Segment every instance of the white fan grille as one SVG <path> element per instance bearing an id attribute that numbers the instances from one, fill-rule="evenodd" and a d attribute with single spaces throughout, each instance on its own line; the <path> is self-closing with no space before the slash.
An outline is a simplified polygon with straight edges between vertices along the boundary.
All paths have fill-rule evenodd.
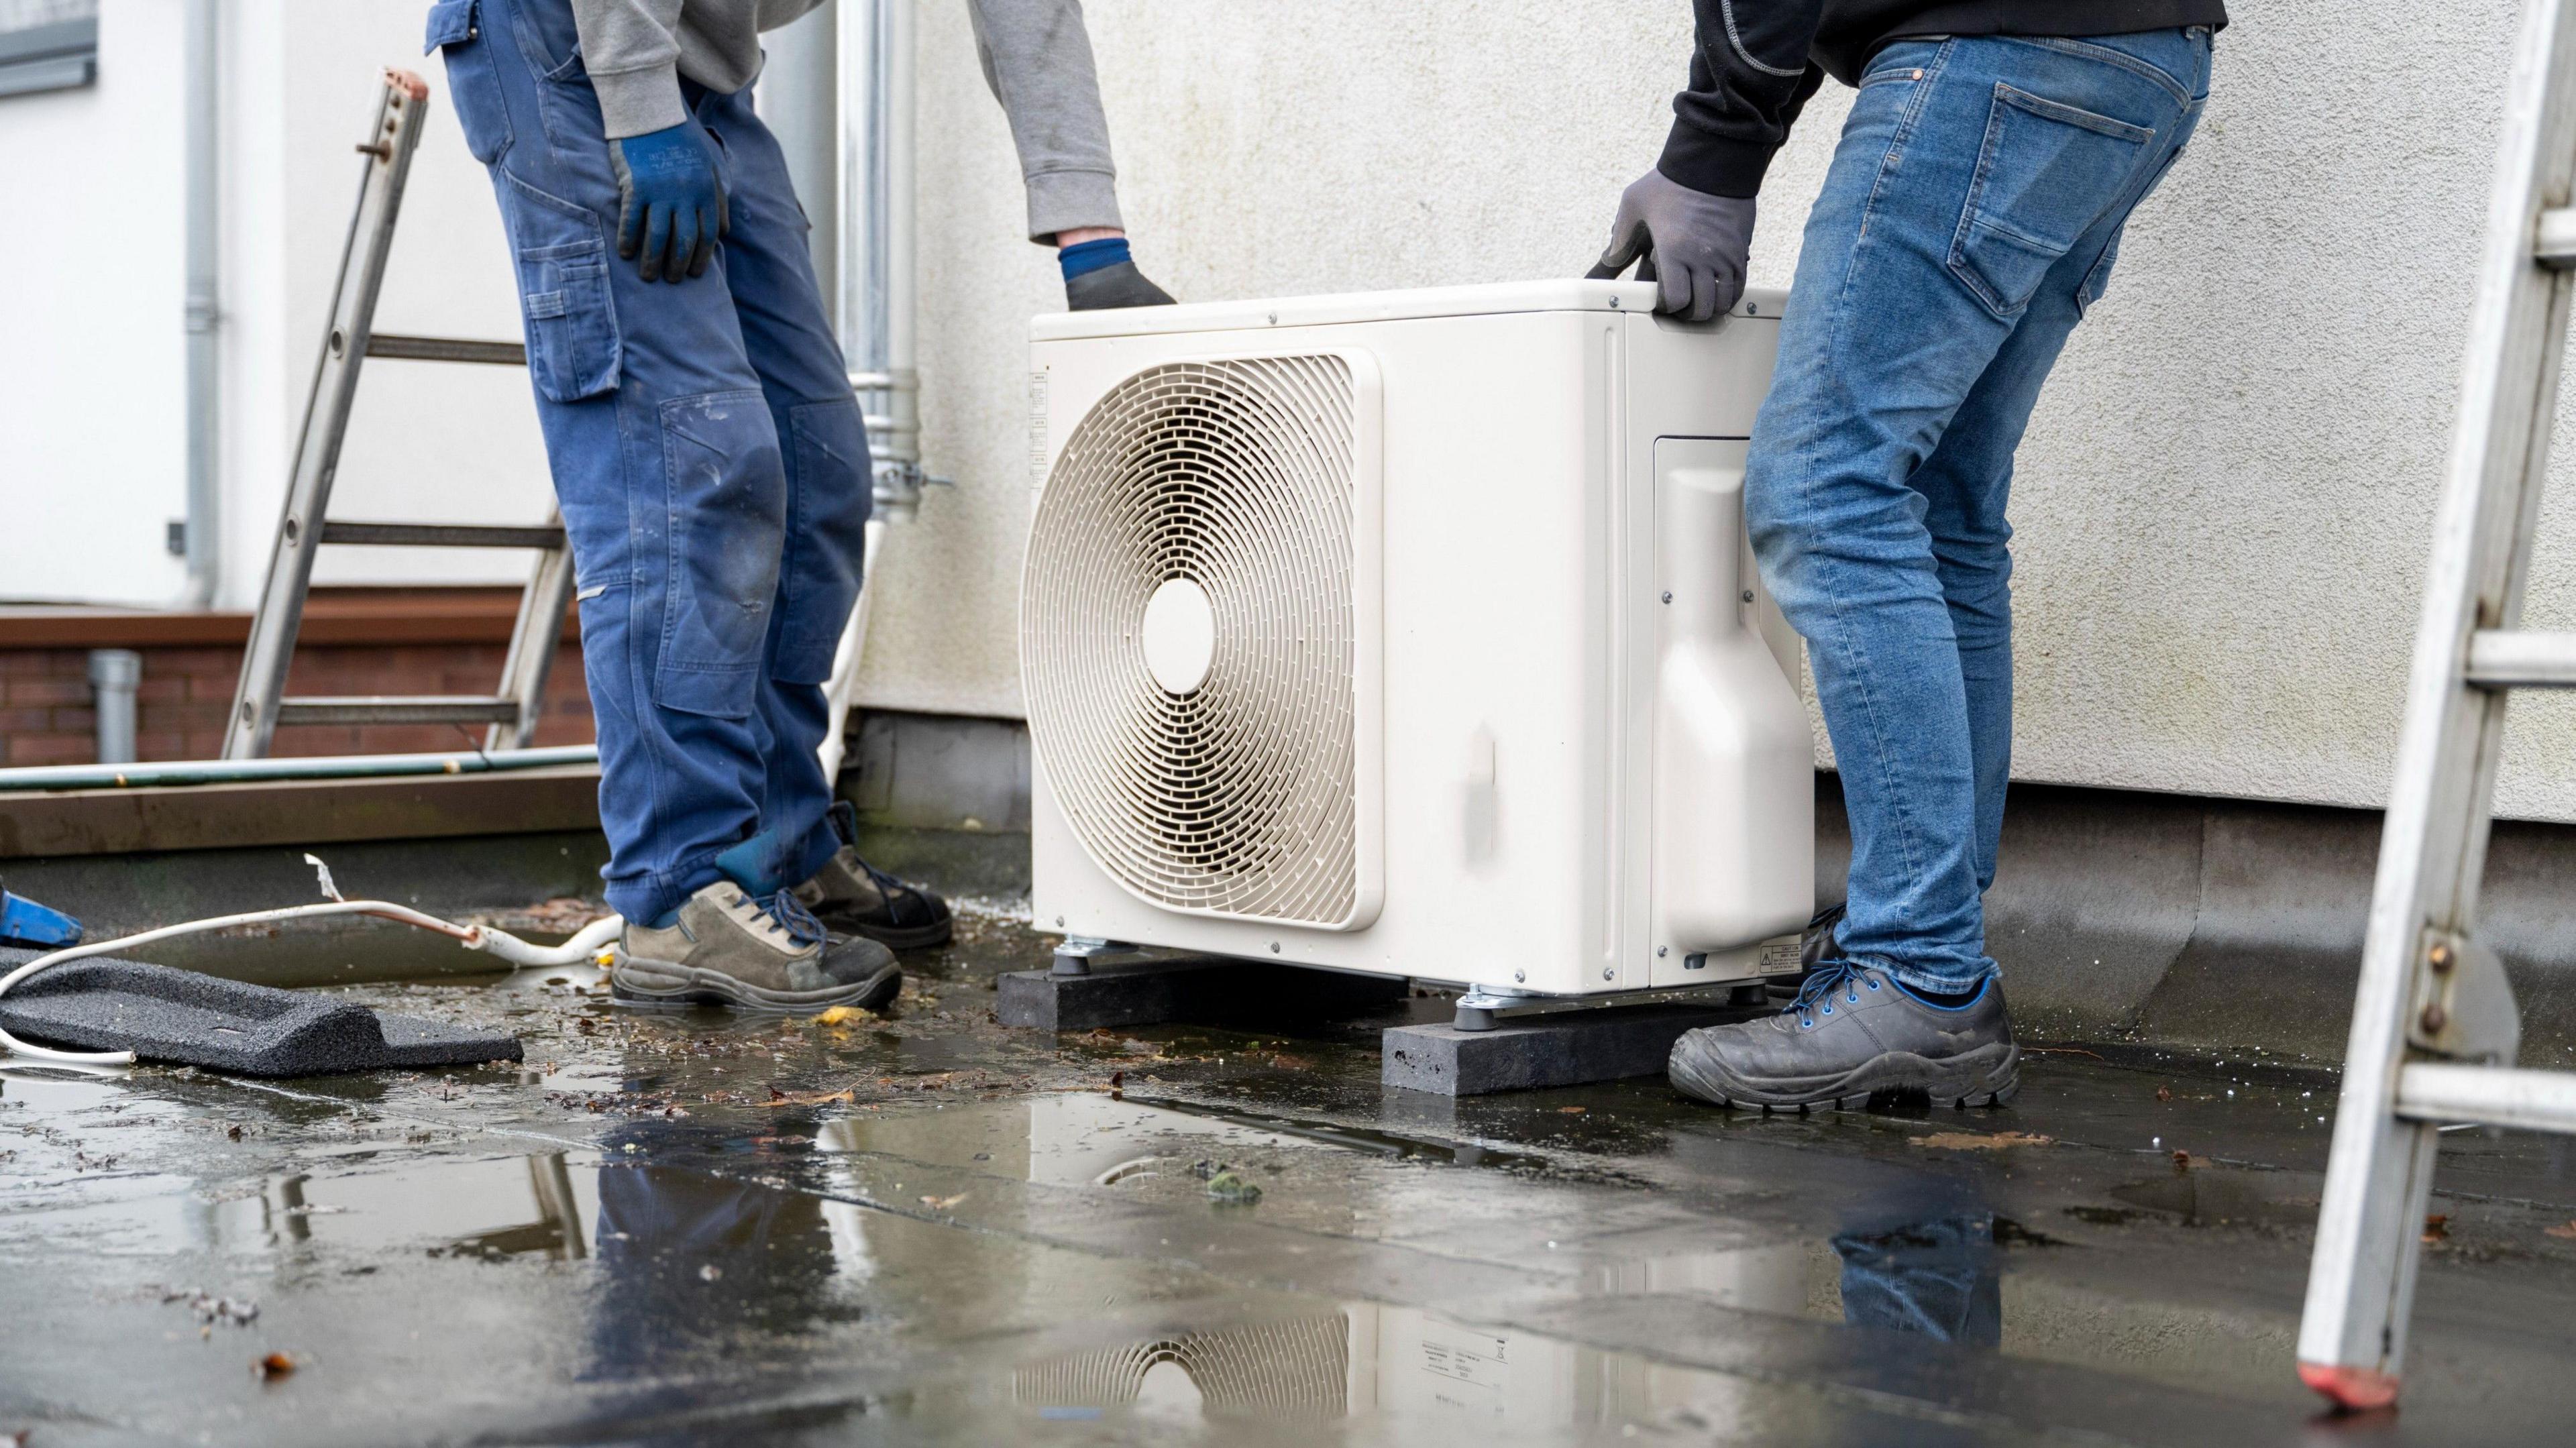
<path id="1" fill-rule="evenodd" d="M 1360 890 L 1356 806 L 1356 392 L 1350 363 L 1332 355 L 1166 364 L 1123 380 L 1076 425 L 1036 507 L 1023 596 L 1022 640 L 1032 733 L 1057 800 L 1074 833 L 1101 866 L 1143 897 L 1171 908 L 1335 926 L 1353 916 Z M 1198 584 L 1214 613 L 1214 645 L 1204 680 L 1184 694 L 1164 688 L 1147 665 L 1142 622 L 1155 591 L 1174 578 Z"/>

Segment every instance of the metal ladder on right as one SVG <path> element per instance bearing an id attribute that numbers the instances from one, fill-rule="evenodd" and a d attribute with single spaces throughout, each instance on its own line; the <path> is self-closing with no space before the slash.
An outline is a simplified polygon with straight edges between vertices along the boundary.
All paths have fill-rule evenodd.
<path id="1" fill-rule="evenodd" d="M 481 749 L 523 749 L 532 743 L 574 582 L 572 560 L 559 517 L 539 527 L 330 520 L 327 510 L 363 362 L 369 357 L 524 366 L 522 343 L 388 335 L 373 330 L 373 319 L 411 161 L 425 128 L 429 104 L 427 83 L 411 72 L 388 69 L 367 137 L 356 148 L 367 157 L 265 585 L 250 631 L 222 752 L 227 760 L 265 757 L 279 724 L 439 723 L 488 725 Z M 498 690 L 492 695 L 289 698 L 283 692 L 319 546 L 327 544 L 529 549 L 538 555 L 522 595 Z"/>
<path id="2" fill-rule="evenodd" d="M 2576 634 L 2520 631 L 2518 621 L 2557 402 L 2576 257 L 2576 0 L 2530 0 L 2517 43 L 2452 440 L 2434 523 L 2430 564 L 2379 860 L 2297 1352 L 2302 1380 L 2344 1408 L 2381 1408 L 2396 1400 L 2440 1127 L 2458 1123 L 2576 1133 L 2576 1074 L 2514 1068 L 2520 1016 L 2499 959 L 2479 938 L 2475 920 L 2509 690 L 2576 687 Z"/>

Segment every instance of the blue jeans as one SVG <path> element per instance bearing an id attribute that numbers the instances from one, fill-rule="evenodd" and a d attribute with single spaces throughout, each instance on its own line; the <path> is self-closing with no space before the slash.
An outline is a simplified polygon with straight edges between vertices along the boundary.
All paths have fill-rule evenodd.
<path id="1" fill-rule="evenodd" d="M 1981 895 L 1993 878 L 2009 762 L 2012 695 L 2006 501 L 2016 449 L 2041 386 L 2081 314 L 2102 295 L 2129 212 L 2153 188 L 2189 138 L 2207 93 L 2210 37 L 2198 28 L 2083 39 L 1957 38 L 1894 43 L 1871 62 L 1810 219 L 1781 334 L 1776 376 L 1755 424 L 1746 476 L 1747 522 L 1765 584 L 1808 644 L 1817 690 L 1839 767 L 1854 845 L 1840 949 L 1923 991 L 1971 991 L 1997 972 L 1984 947 Z"/>
<path id="2" fill-rule="evenodd" d="M 776 141 L 754 112 L 750 89 L 726 96 L 687 86 L 693 121 L 712 137 L 730 202 L 731 231 L 702 277 L 650 284 L 613 251 L 620 205 L 596 95 L 582 66 L 569 0 L 443 0 L 430 9 L 428 43 L 443 52 L 452 101 L 473 154 L 490 169 L 516 264 L 531 378 L 554 482 L 575 559 L 585 668 L 599 736 L 608 905 L 633 920 L 653 920 L 721 877 L 761 893 L 808 878 L 839 845 L 824 818 L 831 798 L 816 753 L 827 723 L 822 688 L 857 587 L 872 488 L 864 424 L 809 261 L 806 223 Z"/>

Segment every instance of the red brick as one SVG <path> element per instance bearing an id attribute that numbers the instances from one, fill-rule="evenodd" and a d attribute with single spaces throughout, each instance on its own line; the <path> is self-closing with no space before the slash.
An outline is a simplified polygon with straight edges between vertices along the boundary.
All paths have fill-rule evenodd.
<path id="1" fill-rule="evenodd" d="M 26 732 L 43 732 L 49 728 L 52 710 L 41 707 L 0 707 L 0 737 Z"/>
<path id="2" fill-rule="evenodd" d="M 13 766 L 27 766 L 92 762 L 95 757 L 94 741 L 81 736 L 48 735 L 16 735 L 7 742 L 7 762 Z"/>
<path id="3" fill-rule="evenodd" d="M 53 672 L 55 655 L 67 652 L 61 650 L 0 648 L 0 678 L 8 678 L 49 675 Z"/>
<path id="4" fill-rule="evenodd" d="M 73 705 L 90 703 L 91 690 L 85 679 L 15 677 L 0 686 L 5 693 L 7 703 L 14 707 Z"/>
<path id="5" fill-rule="evenodd" d="M 187 692 L 187 682 L 185 677 L 176 673 L 157 674 L 147 671 L 137 684 L 136 697 L 140 703 L 170 702 L 184 700 Z"/>
<path id="6" fill-rule="evenodd" d="M 187 757 L 184 733 L 175 729 L 137 733 L 137 759 L 155 762 L 179 760 Z"/>
<path id="7" fill-rule="evenodd" d="M 85 707 L 57 707 L 51 711 L 50 728 L 52 732 L 86 735 L 94 735 L 97 725 L 96 709 Z"/>

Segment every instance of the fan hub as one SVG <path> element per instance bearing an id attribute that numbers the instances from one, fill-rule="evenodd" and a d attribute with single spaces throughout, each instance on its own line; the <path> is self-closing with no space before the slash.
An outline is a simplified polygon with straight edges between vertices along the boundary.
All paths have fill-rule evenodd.
<path id="1" fill-rule="evenodd" d="M 1173 695 L 1189 695 L 1205 681 L 1214 660 L 1216 624 L 1214 607 L 1201 585 L 1185 577 L 1176 577 L 1163 582 L 1152 595 L 1142 616 L 1141 642 L 1147 668 L 1159 686 Z"/>

